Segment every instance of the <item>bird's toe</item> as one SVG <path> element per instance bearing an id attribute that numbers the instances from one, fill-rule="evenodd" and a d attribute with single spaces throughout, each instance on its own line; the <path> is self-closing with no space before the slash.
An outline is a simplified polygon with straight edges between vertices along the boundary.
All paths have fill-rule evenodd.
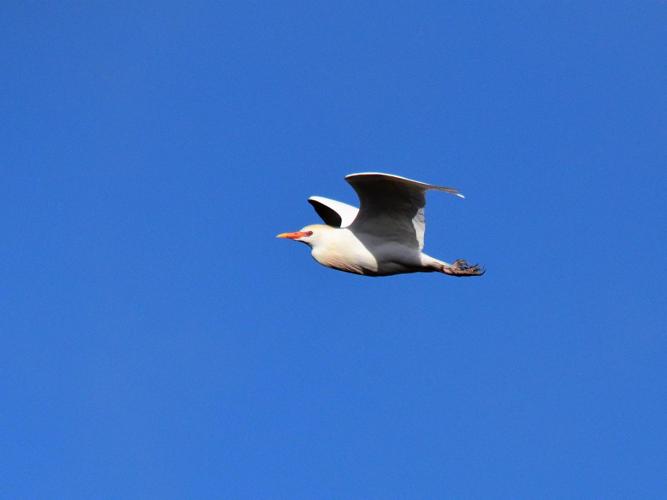
<path id="1" fill-rule="evenodd" d="M 485 273 L 485 269 L 478 264 L 470 264 L 464 259 L 458 259 L 449 266 L 443 267 L 443 272 L 450 275 L 457 276 L 480 276 Z"/>

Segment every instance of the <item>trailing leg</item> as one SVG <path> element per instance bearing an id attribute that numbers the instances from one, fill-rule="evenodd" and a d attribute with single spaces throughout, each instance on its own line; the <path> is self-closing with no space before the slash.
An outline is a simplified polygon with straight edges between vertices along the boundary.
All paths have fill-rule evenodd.
<path id="1" fill-rule="evenodd" d="M 451 264 L 442 263 L 441 271 L 444 273 L 453 276 L 461 277 L 476 276 L 480 276 L 485 273 L 485 269 L 477 264 L 470 264 L 463 259 L 459 259 Z"/>

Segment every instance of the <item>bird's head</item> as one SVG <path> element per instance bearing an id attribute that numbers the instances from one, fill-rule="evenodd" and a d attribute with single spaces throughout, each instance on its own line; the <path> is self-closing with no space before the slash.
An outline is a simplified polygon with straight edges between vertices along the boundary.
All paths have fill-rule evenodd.
<path id="1" fill-rule="evenodd" d="M 321 240 L 323 234 L 335 228 L 325 225 L 315 224 L 306 226 L 300 230 L 295 232 L 280 233 L 275 237 L 280 238 L 289 239 L 307 244 L 311 247 L 316 244 Z"/>

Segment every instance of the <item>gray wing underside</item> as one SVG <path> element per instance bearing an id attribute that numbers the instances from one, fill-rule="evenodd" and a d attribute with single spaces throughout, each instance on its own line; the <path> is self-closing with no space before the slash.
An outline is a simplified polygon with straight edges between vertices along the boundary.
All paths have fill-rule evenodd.
<path id="1" fill-rule="evenodd" d="M 426 203 L 425 194 L 427 190 L 440 190 L 462 198 L 462 194 L 455 188 L 432 185 L 390 174 L 372 172 L 352 174 L 344 177 L 356 192 L 360 200 L 360 210 L 349 228 L 356 234 L 362 235 L 382 243 L 392 242 L 405 246 L 422 250 L 424 245 L 425 221 L 424 208 Z"/>

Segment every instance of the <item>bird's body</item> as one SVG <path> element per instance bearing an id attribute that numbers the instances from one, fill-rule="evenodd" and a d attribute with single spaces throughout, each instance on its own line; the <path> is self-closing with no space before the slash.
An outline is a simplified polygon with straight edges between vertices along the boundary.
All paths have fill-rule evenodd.
<path id="1" fill-rule="evenodd" d="M 445 191 L 463 197 L 456 189 L 435 186 L 388 174 L 374 173 L 350 174 L 346 179 L 354 187 L 361 201 L 361 207 L 357 209 L 349 205 L 322 197 L 311 197 L 309 201 L 327 224 L 318 224 L 306 226 L 300 231 L 292 233 L 283 233 L 277 236 L 309 244 L 314 259 L 322 265 L 342 271 L 369 276 L 381 276 L 417 272 L 437 272 L 458 276 L 472 276 L 484 274 L 480 266 L 470 266 L 460 259 L 451 264 L 431 257 L 422 252 L 424 241 L 425 220 L 424 216 L 425 192 L 430 189 Z"/>

